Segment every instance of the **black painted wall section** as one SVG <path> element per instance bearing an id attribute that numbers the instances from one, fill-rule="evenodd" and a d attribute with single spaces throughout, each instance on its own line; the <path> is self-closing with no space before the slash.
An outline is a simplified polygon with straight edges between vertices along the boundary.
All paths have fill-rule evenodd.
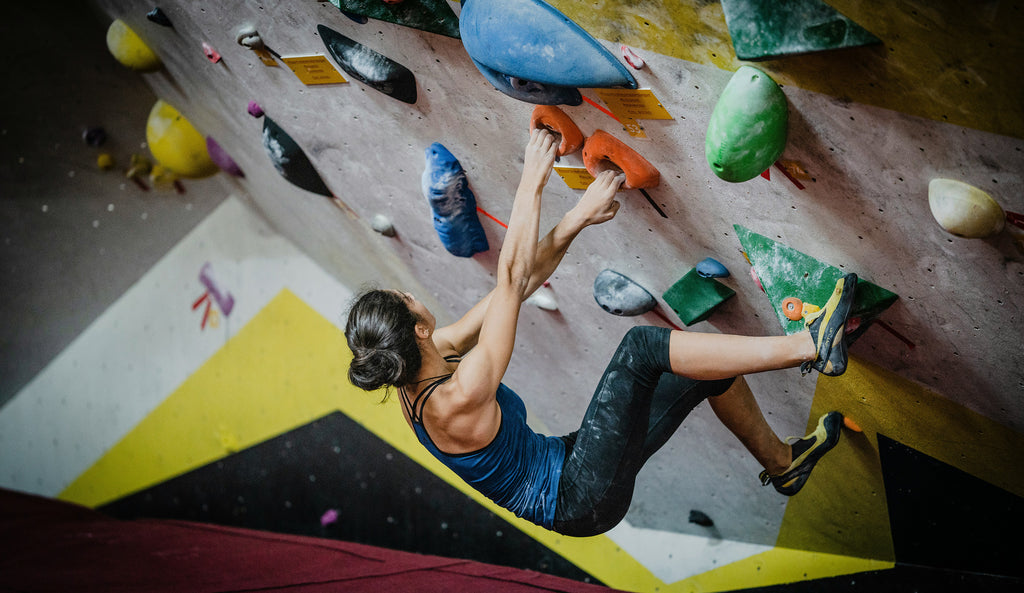
<path id="1" fill-rule="evenodd" d="M 466 559 L 541 572 L 588 582 L 597 582 L 592 577 L 457 490 L 341 413 L 336 412 L 295 430 L 155 486 L 103 506 L 101 511 L 119 518 L 172 518 L 357 542 L 399 550 Z M 321 517 L 333 508 L 339 514 L 335 522 L 321 525 Z"/>
<path id="2" fill-rule="evenodd" d="M 1020 542 L 1024 529 L 1024 499 L 880 434 L 878 442 L 897 562 L 950 570 L 1024 578 L 1024 545 Z M 1019 590 L 1024 590 L 1023 581 Z"/>

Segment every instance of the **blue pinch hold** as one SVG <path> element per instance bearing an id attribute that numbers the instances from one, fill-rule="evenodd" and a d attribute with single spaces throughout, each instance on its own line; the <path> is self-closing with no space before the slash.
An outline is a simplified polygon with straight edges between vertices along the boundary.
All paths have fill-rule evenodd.
<path id="1" fill-rule="evenodd" d="M 565 15 L 542 0 L 503 0 L 499 2 L 480 0 L 464 0 L 459 20 L 460 34 L 465 48 L 473 60 L 504 75 L 541 84 L 575 88 L 638 87 L 637 81 L 625 66 L 609 51 L 588 33 Z"/>
<path id="2" fill-rule="evenodd" d="M 708 257 L 703 260 L 696 265 L 696 271 L 698 275 L 704 278 L 720 278 L 729 277 L 730 273 L 726 267 L 715 259 Z"/>
<path id="3" fill-rule="evenodd" d="M 466 174 L 461 164 L 446 147 L 436 141 L 425 150 L 425 168 L 421 178 L 421 189 L 433 212 L 433 225 L 444 247 L 452 254 L 459 257 L 470 257 L 475 254 L 489 250 L 487 238 L 476 211 L 477 207 L 475 196 L 469 187 Z"/>

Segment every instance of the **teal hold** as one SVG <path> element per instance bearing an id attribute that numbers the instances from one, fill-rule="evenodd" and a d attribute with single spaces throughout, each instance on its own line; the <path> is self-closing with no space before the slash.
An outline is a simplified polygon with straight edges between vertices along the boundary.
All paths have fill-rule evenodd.
<path id="1" fill-rule="evenodd" d="M 776 82 L 761 70 L 750 66 L 742 66 L 735 73 L 723 91 L 713 111 L 706 136 L 705 151 L 708 164 L 718 177 L 728 182 L 743 182 L 756 177 L 766 170 L 781 156 L 786 144 L 788 120 L 788 104 L 784 94 Z"/>

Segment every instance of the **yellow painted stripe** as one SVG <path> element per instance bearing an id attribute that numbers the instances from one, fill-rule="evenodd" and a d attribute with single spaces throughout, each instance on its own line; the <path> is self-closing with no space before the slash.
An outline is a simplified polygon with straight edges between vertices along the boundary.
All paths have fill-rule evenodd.
<path id="1" fill-rule="evenodd" d="M 346 377 L 347 361 L 338 358 L 346 349 L 343 334 L 288 290 L 282 292 L 146 418 L 58 496 L 88 506 L 98 506 L 192 470 L 307 423 L 334 410 L 341 391 L 349 385 Z"/>
<path id="2" fill-rule="evenodd" d="M 890 569 L 895 565 L 891 562 L 850 557 L 783 548 L 775 548 L 768 551 L 686 580 L 667 590 L 681 593 L 698 592 L 707 593 L 768 586 L 834 577 L 861 572 Z"/>
<path id="3" fill-rule="evenodd" d="M 871 3 L 854 0 L 828 0 L 828 4 L 881 39 L 884 45 L 813 53 L 758 62 L 746 62 L 736 59 L 720 2 L 637 2 L 633 0 L 548 0 L 551 4 L 598 38 L 734 72 L 743 64 L 755 64 L 782 85 L 794 86 L 854 102 L 881 107 L 921 117 L 1024 139 L 1024 92 L 1016 74 L 1007 70 L 1006 64 L 1024 53 L 1024 42 L 1019 32 L 1024 24 L 1024 13 L 1010 3 L 997 3 L 981 8 L 966 2 L 911 0 L 895 3 Z"/>

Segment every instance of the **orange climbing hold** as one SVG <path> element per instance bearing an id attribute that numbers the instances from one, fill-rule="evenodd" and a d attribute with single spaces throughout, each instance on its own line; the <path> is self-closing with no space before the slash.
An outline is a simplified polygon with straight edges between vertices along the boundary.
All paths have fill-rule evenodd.
<path id="1" fill-rule="evenodd" d="M 846 427 L 851 430 L 859 433 L 863 432 L 862 428 L 854 421 L 847 416 L 844 416 L 843 422 Z"/>
<path id="2" fill-rule="evenodd" d="M 782 303 L 782 310 L 784 315 L 790 320 L 797 321 L 801 319 L 803 314 L 803 304 L 801 300 L 795 297 L 786 297 Z"/>
<path id="3" fill-rule="evenodd" d="M 579 151 L 584 145 L 584 135 L 572 119 L 562 110 L 558 107 L 553 105 L 538 105 L 533 111 L 530 124 L 530 129 L 545 128 L 562 136 L 558 151 L 558 156 L 564 156 Z"/>
<path id="4" fill-rule="evenodd" d="M 660 172 L 647 160 L 627 145 L 610 134 L 602 130 L 596 130 L 593 135 L 586 140 L 583 149 L 583 158 L 584 164 L 590 174 L 596 176 L 604 170 L 615 169 L 622 171 L 626 177 L 622 189 L 639 189 L 656 187 L 660 181 Z"/>

